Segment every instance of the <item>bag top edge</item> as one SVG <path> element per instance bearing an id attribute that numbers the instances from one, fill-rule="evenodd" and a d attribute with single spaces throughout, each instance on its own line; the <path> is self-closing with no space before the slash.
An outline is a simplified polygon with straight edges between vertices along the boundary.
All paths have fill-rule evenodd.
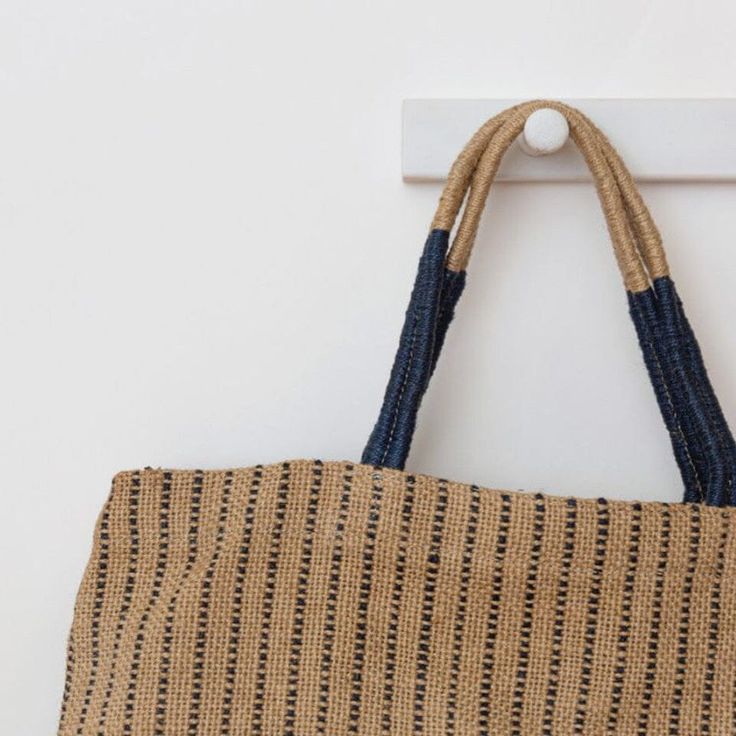
<path id="1" fill-rule="evenodd" d="M 112 485 L 127 484 L 135 476 L 166 475 L 190 477 L 200 473 L 205 480 L 228 475 L 249 476 L 258 469 L 265 474 L 280 472 L 287 467 L 293 472 L 310 469 L 317 463 L 325 469 L 343 474 L 351 469 L 355 475 L 371 478 L 378 472 L 382 481 L 401 481 L 402 485 L 409 479 L 413 479 L 419 487 L 444 485 L 452 492 L 466 493 L 476 488 L 480 493 L 494 495 L 498 497 L 507 496 L 516 501 L 533 503 L 542 498 L 549 503 L 592 505 L 596 506 L 604 504 L 612 508 L 684 509 L 696 507 L 703 513 L 736 515 L 736 507 L 718 507 L 691 503 L 637 500 L 625 500 L 594 496 L 576 496 L 544 491 L 512 490 L 450 480 L 430 475 L 348 461 L 298 458 L 264 464 L 224 468 L 185 468 L 147 467 L 120 471 L 113 476 Z"/>

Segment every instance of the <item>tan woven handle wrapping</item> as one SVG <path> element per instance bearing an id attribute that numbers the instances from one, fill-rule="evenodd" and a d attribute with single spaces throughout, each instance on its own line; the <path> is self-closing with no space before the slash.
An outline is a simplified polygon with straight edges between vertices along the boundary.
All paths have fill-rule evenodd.
<path id="1" fill-rule="evenodd" d="M 717 504 L 736 503 L 736 445 L 710 382 L 700 350 L 671 279 L 659 232 L 629 173 L 607 138 L 580 111 L 557 101 L 539 100 L 516 105 L 486 122 L 462 151 L 452 167 L 427 240 L 382 408 L 363 455 L 363 462 L 404 468 L 421 400 L 428 385 L 464 283 L 466 269 L 487 197 L 503 156 L 522 131 L 529 114 L 543 107 L 557 110 L 566 118 L 572 137 L 590 169 L 601 202 L 623 280 L 628 292 L 629 310 L 685 486 L 685 500 Z M 448 238 L 462 208 L 462 213 L 451 247 L 447 250 Z"/>
<path id="2" fill-rule="evenodd" d="M 516 106 L 489 120 L 473 137 L 454 163 L 432 224 L 433 228 L 451 230 L 464 200 L 465 205 L 455 238 L 447 260 L 448 269 L 455 271 L 465 270 L 490 187 L 498 170 L 502 157 L 521 132 L 528 115 L 535 110 L 545 107 L 556 109 L 567 118 L 572 137 L 590 168 L 604 212 L 619 266 L 628 291 L 638 292 L 648 288 L 652 280 L 668 274 L 668 268 L 659 233 L 627 169 L 611 144 L 592 122 L 576 109 L 556 101 L 538 100 Z"/>

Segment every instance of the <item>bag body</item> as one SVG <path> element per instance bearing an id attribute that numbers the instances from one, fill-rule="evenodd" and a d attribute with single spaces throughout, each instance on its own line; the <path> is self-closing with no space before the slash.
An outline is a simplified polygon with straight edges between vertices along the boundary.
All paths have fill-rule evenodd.
<path id="1" fill-rule="evenodd" d="M 92 554 L 79 591 L 71 633 L 59 735 L 201 736 L 247 734 L 269 736 L 378 735 L 540 736 L 662 734 L 736 734 L 736 555 L 733 439 L 706 374 L 701 355 L 669 275 L 659 236 L 626 170 L 603 135 L 579 112 L 561 104 L 540 101 L 519 105 L 489 121 L 471 141 L 454 166 L 424 250 L 383 406 L 360 463 L 301 460 L 224 472 L 148 469 L 118 474 L 97 523 Z M 465 281 L 465 269 L 481 212 L 501 156 L 518 134 L 527 115 L 541 106 L 554 106 L 566 115 L 574 139 L 591 167 L 627 290 L 630 311 L 683 481 L 685 504 L 639 503 L 557 497 L 485 489 L 403 471 L 419 409 Z M 449 234 L 464 202 L 463 214 L 451 247 Z"/>
<path id="2" fill-rule="evenodd" d="M 61 733 L 160 734 L 450 734 L 733 733 L 733 685 L 736 680 L 736 538 L 733 532 L 734 510 L 690 504 L 633 503 L 567 499 L 487 490 L 392 470 L 337 462 L 299 461 L 224 472 L 146 470 L 119 474 L 98 523 L 92 556 L 80 590 L 70 647 L 73 654 Z"/>

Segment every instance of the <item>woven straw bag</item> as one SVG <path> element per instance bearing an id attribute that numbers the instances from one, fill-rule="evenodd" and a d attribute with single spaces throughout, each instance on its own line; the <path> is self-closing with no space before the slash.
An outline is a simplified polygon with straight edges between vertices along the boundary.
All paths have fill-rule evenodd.
<path id="1" fill-rule="evenodd" d="M 658 233 L 626 169 L 605 137 L 579 112 L 557 102 L 524 103 L 486 122 L 454 163 L 425 247 L 381 413 L 360 463 L 300 461 L 225 471 L 141 470 L 118 474 L 97 524 L 91 558 L 79 590 L 70 642 L 59 734 L 331 736 L 346 734 L 523 736 L 736 734 L 736 538 L 734 522 L 736 447 L 708 380 L 699 350 L 670 277 Z M 543 105 L 561 110 L 593 174 L 627 292 L 630 311 L 685 486 L 685 504 L 606 502 L 490 490 L 402 472 L 416 416 L 463 286 L 465 269 L 486 197 L 502 156 L 520 132 L 529 113 Z M 462 207 L 462 215 L 450 250 L 448 236 Z"/>

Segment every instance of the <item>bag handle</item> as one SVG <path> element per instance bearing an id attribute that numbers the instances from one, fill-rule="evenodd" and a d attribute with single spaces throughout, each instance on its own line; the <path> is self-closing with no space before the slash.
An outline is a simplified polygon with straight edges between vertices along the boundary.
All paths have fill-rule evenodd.
<path id="1" fill-rule="evenodd" d="M 657 319 L 652 320 L 654 304 L 646 310 L 636 302 L 646 301 L 650 283 L 639 259 L 643 262 L 653 283 L 668 276 L 668 268 L 659 233 L 628 171 L 608 141 L 580 112 L 566 106 L 546 101 L 532 104 L 517 111 L 513 129 L 508 114 L 493 141 L 488 144 L 477 165 L 459 229 L 448 258 L 448 267 L 454 270 L 463 269 L 469 257 L 483 206 L 502 154 L 521 130 L 527 111 L 550 105 L 565 112 L 570 122 L 572 135 L 589 164 L 599 191 L 626 286 L 632 296 L 632 312 L 660 407 L 672 440 L 673 448 L 685 482 L 687 500 L 696 500 L 705 497 L 721 503 L 730 493 L 728 486 L 733 473 L 724 474 L 724 458 L 731 464 L 733 446 L 729 430 L 708 380 L 696 342 L 689 350 L 697 359 L 686 376 L 685 368 L 671 358 L 672 349 L 658 332 Z M 677 319 L 684 324 L 689 334 L 680 338 L 695 341 L 683 313 Z M 611 174 L 615 180 L 619 196 L 608 188 Z M 510 128 L 507 139 L 503 140 L 504 125 Z M 668 311 L 674 315 L 676 308 Z"/>
<path id="2" fill-rule="evenodd" d="M 652 279 L 668 275 L 668 268 L 659 233 L 628 172 L 618 158 L 617 172 L 612 171 L 611 160 L 605 156 L 605 140 L 577 110 L 561 103 L 550 101 L 534 101 L 500 114 L 500 125 L 488 139 L 476 165 L 458 231 L 447 259 L 448 268 L 457 271 L 466 269 L 489 190 L 505 152 L 522 131 L 527 117 L 532 112 L 543 107 L 550 107 L 559 111 L 567 118 L 572 138 L 584 157 L 593 177 L 607 222 L 613 245 L 627 290 L 636 291 L 646 289 Z M 433 229 L 451 230 L 467 190 L 458 186 L 462 182 L 448 181 L 432 224 Z M 638 243 L 633 234 L 643 234 Z M 609 152 L 614 151 L 608 143 Z"/>
<path id="3" fill-rule="evenodd" d="M 625 283 L 631 295 L 631 309 L 647 365 L 685 484 L 687 500 L 706 499 L 713 503 L 724 504 L 733 494 L 734 445 L 731 434 L 707 376 L 697 344 L 668 277 L 668 268 L 659 233 L 628 171 L 605 136 L 578 111 L 558 103 L 543 101 L 524 106 L 510 115 L 504 115 L 505 125 L 510 127 L 509 117 L 518 117 L 504 141 L 502 125 L 492 143 L 488 143 L 478 163 L 456 238 L 448 258 L 448 267 L 457 271 L 467 263 L 483 206 L 502 154 L 521 129 L 527 113 L 542 106 L 552 106 L 567 115 L 573 137 L 588 162 L 597 185 Z M 649 293 L 650 283 L 639 259 L 643 262 L 649 277 L 661 293 L 659 315 Z M 689 365 L 677 357 L 678 347 L 666 334 L 678 334 L 679 352 L 689 354 Z M 608 189 L 611 174 L 615 180 L 619 196 Z M 664 319 L 671 323 L 662 327 L 659 323 Z"/>
<path id="4" fill-rule="evenodd" d="M 659 258 L 664 258 L 660 234 L 630 174 L 610 142 L 592 122 L 576 109 L 558 102 L 549 100 L 540 100 L 514 106 L 487 121 L 470 140 L 453 164 L 433 222 L 433 228 L 450 230 L 456 218 L 478 163 L 490 140 L 512 113 L 521 112 L 525 117 L 536 109 L 551 107 L 563 113 L 568 120 L 575 119 L 597 137 L 606 161 L 611 168 L 619 185 L 631 221 L 639 238 L 644 241 L 645 253 L 657 254 Z M 458 242 L 455 249 L 468 251 L 473 241 L 463 246 Z M 455 270 L 463 270 L 466 264 L 458 257 Z M 662 265 L 662 273 L 667 272 L 666 259 Z M 482 202 L 477 214 L 482 210 Z M 574 133 L 579 128 L 576 124 Z"/>
<path id="5" fill-rule="evenodd" d="M 486 198 L 502 157 L 522 129 L 527 116 L 539 107 L 553 107 L 566 115 L 572 136 L 591 169 L 629 299 L 629 305 L 645 360 L 685 484 L 685 499 L 721 505 L 735 502 L 733 477 L 736 466 L 736 446 L 707 376 L 698 347 L 672 283 L 658 231 L 626 167 L 604 135 L 580 112 L 559 102 L 539 100 L 515 106 L 486 122 L 461 152 L 451 170 L 424 251 L 381 412 L 362 457 L 365 463 L 402 468 L 406 459 L 420 403 L 444 341 L 444 337 L 465 282 L 465 271 Z M 451 250 L 447 253 L 449 234 L 465 200 L 465 207 Z"/>

